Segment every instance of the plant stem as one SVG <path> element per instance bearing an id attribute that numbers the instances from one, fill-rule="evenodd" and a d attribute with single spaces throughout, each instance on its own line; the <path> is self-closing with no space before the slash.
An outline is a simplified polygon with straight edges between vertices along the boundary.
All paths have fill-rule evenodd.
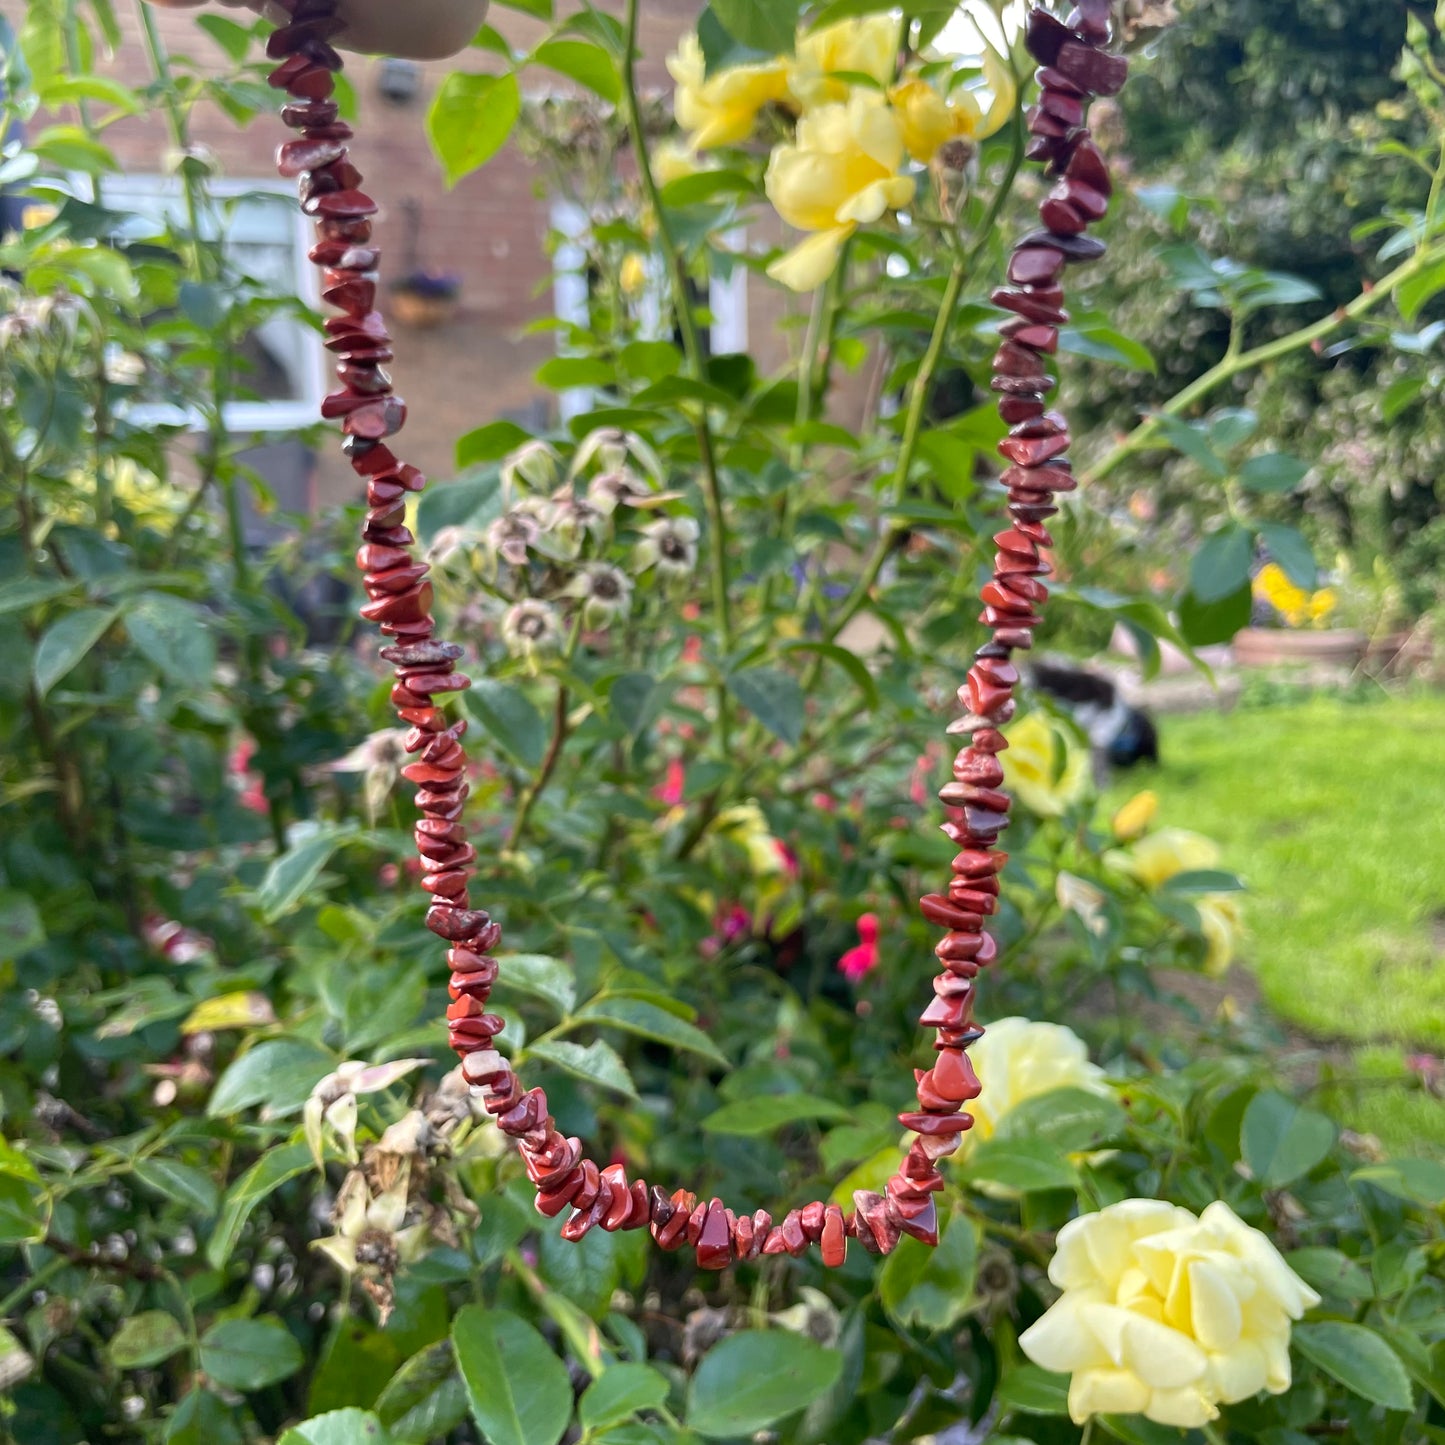
<path id="1" fill-rule="evenodd" d="M 522 793 L 505 845 L 505 851 L 511 853 L 517 848 L 535 803 L 549 782 L 559 760 L 568 734 L 568 713 L 569 693 L 565 684 L 559 684 L 555 703 L 552 737 L 536 778 Z"/>
<path id="2" fill-rule="evenodd" d="M 1090 468 L 1080 479 L 1086 484 L 1101 481 L 1130 457 L 1156 444 L 1162 418 L 1177 417 L 1237 375 L 1309 347 L 1369 313 L 1419 272 L 1445 259 L 1445 245 L 1426 251 L 1421 250 L 1378 282 L 1368 286 L 1348 304 L 1313 323 L 1277 339 L 1248 350 L 1235 350 L 1174 396 Z"/>
<path id="3" fill-rule="evenodd" d="M 660 198 L 660 191 L 650 165 L 636 82 L 639 0 L 627 0 L 622 71 L 624 108 L 640 182 L 656 222 L 659 239 L 666 254 L 674 305 L 685 353 L 695 380 L 706 382 L 706 367 L 688 288 L 686 266 Z M 728 535 L 714 444 L 705 404 L 700 404 L 694 424 L 702 467 L 704 496 L 709 516 L 709 550 L 712 596 L 721 650 L 725 653 L 731 650 L 732 636 L 727 570 Z M 725 683 L 718 684 L 719 738 L 726 751 L 727 707 Z"/>

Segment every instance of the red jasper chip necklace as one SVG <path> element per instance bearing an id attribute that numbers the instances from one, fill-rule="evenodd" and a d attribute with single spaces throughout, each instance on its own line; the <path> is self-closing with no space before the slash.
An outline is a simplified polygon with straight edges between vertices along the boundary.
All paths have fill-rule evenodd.
<path id="1" fill-rule="evenodd" d="M 693 1248 L 703 1269 L 819 1246 L 825 1266 L 842 1265 L 850 1237 L 871 1254 L 888 1254 L 904 1235 L 937 1244 L 938 1161 L 954 1152 L 972 1120 L 962 1107 L 981 1091 L 965 1049 L 984 1032 L 972 1020 L 974 979 L 998 954 L 983 920 L 996 910 L 1004 855 L 996 846 L 1011 809 L 999 756 L 1020 675 L 1010 655 L 1030 646 L 1045 598 L 1054 495 L 1074 488 L 1065 419 L 1045 401 L 1055 382 L 1046 369 L 1067 316 L 1061 279 L 1065 266 L 1099 257 L 1105 248 L 1083 232 L 1106 213 L 1111 187 L 1107 168 L 1083 121 L 1090 98 L 1120 91 L 1128 63 L 1105 49 L 1111 33 L 1109 0 L 1082 0 L 1064 23 L 1037 8 L 1028 16 L 1027 46 L 1039 63 L 1040 102 L 1028 112 L 1029 156 L 1058 180 L 1039 208 L 1043 227 L 1018 242 L 994 304 L 1014 315 L 1001 327 L 992 385 L 1010 433 L 1001 444 L 1011 526 L 998 534 L 994 575 L 981 592 L 992 640 L 979 648 L 959 697 L 966 710 L 947 730 L 968 738 L 939 797 L 952 812 L 942 829 L 959 847 L 947 891 L 922 898 L 921 913 L 946 932 L 934 951 L 942 966 L 920 1023 L 936 1031 L 933 1067 L 915 1072 L 918 1107 L 897 1116 L 913 1139 L 884 1193 L 857 1191 L 851 1212 L 819 1200 L 789 1211 L 777 1225 L 767 1211 L 737 1214 L 720 1200 L 662 1188 L 584 1157 L 581 1142 L 557 1132 L 543 1090 L 525 1087 L 494 1043 L 504 1021 L 486 1007 L 499 970 L 500 927 L 469 900 L 475 854 L 461 820 L 466 798 L 464 720 L 451 721 L 441 704 L 470 683 L 455 667 L 464 650 L 435 636 L 433 591 L 405 520 L 407 496 L 425 486 L 423 474 L 397 457 L 389 444 L 407 417 L 386 370 L 392 342 L 376 306 L 378 250 L 370 243 L 376 203 L 364 193 L 332 95 L 342 58 L 330 42 L 344 29 L 333 0 L 277 0 L 290 18 L 268 39 L 272 85 L 288 95 L 280 116 L 300 137 L 279 146 L 279 171 L 298 180 L 302 209 L 317 222 L 310 259 L 322 269 L 322 298 L 338 312 L 325 321 L 326 348 L 335 355 L 341 388 L 324 399 L 321 415 L 341 421 L 344 454 L 366 483 L 368 508 L 357 558 L 369 599 L 360 612 L 392 640 L 380 653 L 396 670 L 391 699 L 407 732 L 405 778 L 417 785 L 415 838 L 424 868 L 428 928 L 450 944 L 449 1038 L 466 1079 L 519 1150 L 543 1216 L 567 1215 L 561 1234 L 576 1241 L 593 1229 L 648 1229 L 662 1249 Z"/>

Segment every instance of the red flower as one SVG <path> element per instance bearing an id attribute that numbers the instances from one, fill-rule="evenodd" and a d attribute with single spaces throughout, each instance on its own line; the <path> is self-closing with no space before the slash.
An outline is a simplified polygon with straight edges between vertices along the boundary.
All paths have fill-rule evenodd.
<path id="1" fill-rule="evenodd" d="M 877 941 L 879 928 L 877 916 L 867 912 L 856 921 L 860 943 L 844 953 L 838 962 L 838 970 L 851 982 L 858 982 L 876 967 L 879 961 Z"/>
<path id="2" fill-rule="evenodd" d="M 654 796 L 667 807 L 677 807 L 683 800 L 685 781 L 685 770 L 681 761 L 675 758 L 667 764 L 664 782 L 654 790 Z"/>

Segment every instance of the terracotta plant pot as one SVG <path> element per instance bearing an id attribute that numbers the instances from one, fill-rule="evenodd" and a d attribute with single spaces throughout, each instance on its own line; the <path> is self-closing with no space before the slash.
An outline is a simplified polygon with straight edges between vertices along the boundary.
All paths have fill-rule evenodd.
<path id="1" fill-rule="evenodd" d="M 1351 629 L 1299 630 L 1249 627 L 1242 630 L 1235 636 L 1233 644 L 1236 662 L 1242 667 L 1255 668 L 1295 665 L 1317 665 L 1353 669 L 1363 660 L 1368 642 L 1365 633 Z"/>
<path id="2" fill-rule="evenodd" d="M 429 329 L 438 327 L 450 321 L 458 309 L 458 299 L 453 296 L 437 296 L 399 289 L 392 293 L 392 312 L 399 322 L 414 329 Z"/>

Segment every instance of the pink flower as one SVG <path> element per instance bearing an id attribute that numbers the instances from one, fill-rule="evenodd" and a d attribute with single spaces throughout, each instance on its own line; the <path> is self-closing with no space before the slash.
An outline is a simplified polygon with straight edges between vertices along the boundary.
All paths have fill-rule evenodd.
<path id="1" fill-rule="evenodd" d="M 851 982 L 858 982 L 875 968 L 879 961 L 877 941 L 879 928 L 877 916 L 871 913 L 865 913 L 856 921 L 860 943 L 844 953 L 838 962 L 838 970 Z"/>
<path id="2" fill-rule="evenodd" d="M 264 781 L 260 774 L 250 771 L 249 765 L 257 749 L 256 741 L 248 735 L 243 735 L 236 743 L 229 761 L 230 770 L 234 779 L 240 787 L 239 801 L 241 806 L 251 811 L 264 814 L 268 812 L 268 804 L 264 789 Z"/>
<path id="3" fill-rule="evenodd" d="M 788 876 L 794 879 L 798 878 L 800 873 L 800 864 L 797 856 L 790 846 L 778 839 L 774 839 L 773 842 L 775 850 Z"/>
<path id="4" fill-rule="evenodd" d="M 1406 1056 L 1404 1061 L 1406 1069 L 1417 1076 L 1420 1080 L 1427 1092 L 1445 1097 L 1445 1059 L 1424 1053 L 1414 1053 Z"/>
<path id="5" fill-rule="evenodd" d="M 674 758 L 667 765 L 664 782 L 654 790 L 654 796 L 667 807 L 676 807 L 683 801 L 685 778 L 685 770 L 681 760 Z"/>

